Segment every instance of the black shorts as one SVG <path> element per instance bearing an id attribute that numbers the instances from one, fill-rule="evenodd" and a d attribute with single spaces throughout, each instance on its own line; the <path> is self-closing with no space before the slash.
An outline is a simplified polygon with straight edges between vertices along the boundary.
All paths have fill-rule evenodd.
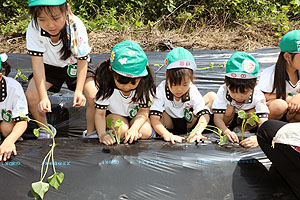
<path id="1" fill-rule="evenodd" d="M 70 77 L 67 72 L 68 70 L 68 66 L 63 67 L 63 68 L 50 65 L 44 63 L 46 81 L 54 85 L 47 90 L 54 93 L 58 93 L 60 90 L 64 82 L 66 82 L 68 89 L 75 92 L 77 80 L 77 77 Z M 94 77 L 95 75 L 95 69 L 92 63 L 88 63 L 88 68 L 86 77 Z M 29 80 L 33 77 L 33 73 L 29 76 Z"/>

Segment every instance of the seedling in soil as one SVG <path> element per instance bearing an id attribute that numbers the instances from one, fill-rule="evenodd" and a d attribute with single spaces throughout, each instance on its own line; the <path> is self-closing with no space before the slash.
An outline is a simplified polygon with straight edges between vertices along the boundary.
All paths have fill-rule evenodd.
<path id="1" fill-rule="evenodd" d="M 121 119 L 120 118 L 116 120 L 114 124 L 112 124 L 112 123 L 114 119 L 112 118 L 107 118 L 106 122 L 107 128 L 111 129 L 108 132 L 112 138 L 115 138 L 117 142 L 117 144 L 120 144 L 121 130 L 121 129 L 123 125 L 123 123 Z"/>
<path id="2" fill-rule="evenodd" d="M 43 160 L 41 169 L 40 180 L 37 182 L 32 183 L 31 191 L 35 199 L 35 200 L 42 199 L 43 199 L 45 194 L 48 190 L 49 188 L 49 184 L 57 190 L 58 190 L 59 185 L 60 186 L 64 179 L 64 173 L 61 172 L 57 174 L 54 163 L 54 149 L 56 145 L 54 139 L 54 135 L 52 131 L 49 127 L 42 123 L 36 120 L 30 118 L 22 113 L 19 113 L 21 118 L 27 121 L 32 121 L 37 123 L 43 126 L 52 136 L 52 147 L 44 158 Z M 49 166 L 50 160 L 51 159 L 54 174 L 52 176 L 48 177 L 48 183 L 42 181 L 45 179 L 45 178 L 47 174 Z M 35 136 L 38 137 L 39 135 L 39 128 L 33 130 Z M 45 172 L 44 170 L 45 162 L 47 162 Z"/>
<path id="3" fill-rule="evenodd" d="M 259 124 L 259 118 L 256 114 L 255 112 L 248 113 L 243 110 L 239 110 L 241 111 L 238 111 L 238 117 L 242 119 L 242 121 L 243 119 L 241 128 L 242 134 L 242 141 L 244 138 L 244 134 L 246 126 L 246 124 L 249 124 L 251 126 L 255 126 L 258 122 Z M 248 117 L 249 113 L 252 116 Z"/>
<path id="4" fill-rule="evenodd" d="M 25 75 L 18 69 L 18 71 L 14 78 L 16 81 L 19 77 L 24 81 L 28 81 L 28 77 Z"/>
<path id="5" fill-rule="evenodd" d="M 222 135 L 222 130 L 215 126 L 209 125 L 208 125 L 203 129 L 208 130 L 216 134 L 220 137 L 220 139 L 218 143 L 220 146 L 224 146 L 222 145 L 226 144 L 226 138 L 227 140 L 226 136 Z M 189 142 L 192 135 L 194 135 L 194 134 L 198 129 L 199 131 L 200 125 L 199 123 L 193 130 L 190 134 L 187 139 L 187 142 Z M 215 130 L 213 129 L 217 129 L 217 131 Z"/>

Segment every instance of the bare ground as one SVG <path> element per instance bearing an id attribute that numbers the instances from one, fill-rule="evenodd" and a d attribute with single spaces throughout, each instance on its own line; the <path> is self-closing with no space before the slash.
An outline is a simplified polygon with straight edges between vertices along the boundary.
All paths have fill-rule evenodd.
<path id="1" fill-rule="evenodd" d="M 226 49 L 244 51 L 249 51 L 259 49 L 265 47 L 271 47 L 278 46 L 280 38 L 272 31 L 272 25 L 264 25 L 252 27 L 248 27 L 241 24 L 235 28 L 227 29 L 208 26 L 204 26 L 188 33 L 176 31 L 168 31 L 164 32 L 156 30 L 138 30 L 115 32 L 117 31 L 108 30 L 98 33 L 93 32 L 89 33 L 89 42 L 92 47 L 92 54 L 105 53 L 109 53 L 111 48 L 116 44 L 126 39 L 130 39 L 139 43 L 145 51 L 163 51 L 168 50 L 172 47 L 182 46 L 188 49 Z M 26 53 L 26 45 L 25 36 L 10 36 L 0 35 L 0 42 L 1 52 L 12 53 Z"/>

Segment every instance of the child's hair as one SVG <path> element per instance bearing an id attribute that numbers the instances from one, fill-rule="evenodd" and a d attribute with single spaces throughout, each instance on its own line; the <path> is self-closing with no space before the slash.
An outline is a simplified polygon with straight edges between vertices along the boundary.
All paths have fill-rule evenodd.
<path id="1" fill-rule="evenodd" d="M 95 76 L 95 83 L 98 90 L 97 94 L 96 95 L 96 99 L 102 98 L 101 99 L 103 100 L 109 98 L 113 93 L 116 86 L 114 81 L 114 77 L 119 83 L 124 84 L 131 82 L 133 85 L 137 79 L 123 76 L 109 69 L 110 63 L 109 59 L 103 62 L 97 68 Z M 135 102 L 142 102 L 146 104 L 150 103 L 150 95 L 154 97 L 155 95 L 155 88 L 154 79 L 152 74 L 153 74 L 148 65 L 146 67 L 148 72 L 148 76 L 141 77 L 141 79 L 136 89 L 136 91 L 135 95 L 133 99 L 135 99 Z"/>
<path id="2" fill-rule="evenodd" d="M 37 30 L 39 26 L 37 19 L 41 12 L 44 11 L 53 18 L 53 9 L 56 7 L 58 7 L 60 9 L 61 13 L 66 13 L 67 11 L 67 3 L 64 3 L 64 4 L 56 6 L 51 6 L 44 5 L 36 6 L 29 7 L 29 13 L 32 15 L 34 22 L 33 26 L 34 25 Z M 68 59 L 71 55 L 71 51 L 68 48 L 68 40 L 67 38 L 66 25 L 61 31 L 60 39 L 62 40 L 63 46 L 60 50 L 61 55 L 61 59 L 64 60 Z"/>
<path id="3" fill-rule="evenodd" d="M 279 98 L 286 99 L 286 80 L 288 80 L 288 75 L 286 70 L 287 62 L 284 57 L 284 53 L 286 52 L 280 52 L 278 59 L 275 66 L 274 82 L 273 87 L 272 94 L 276 88 L 276 98 Z M 291 59 L 293 60 L 296 53 L 288 53 L 291 55 Z"/>
<path id="4" fill-rule="evenodd" d="M 1 62 L 1 73 L 5 72 L 3 73 L 5 74 L 3 75 L 8 76 L 8 74 L 9 74 L 11 70 L 11 66 L 5 61 L 6 62 Z"/>
<path id="5" fill-rule="evenodd" d="M 194 74 L 192 69 L 184 68 L 174 68 L 166 71 L 166 79 L 170 84 L 171 85 L 180 85 L 185 76 L 188 76 L 190 79 L 192 83 L 194 79 Z"/>
<path id="6" fill-rule="evenodd" d="M 229 90 L 235 92 L 239 92 L 243 93 L 247 90 L 245 89 L 251 89 L 253 90 L 256 84 L 256 82 L 257 78 L 247 79 L 243 79 L 231 78 L 227 76 L 225 76 L 225 83 L 228 88 L 229 86 Z"/>

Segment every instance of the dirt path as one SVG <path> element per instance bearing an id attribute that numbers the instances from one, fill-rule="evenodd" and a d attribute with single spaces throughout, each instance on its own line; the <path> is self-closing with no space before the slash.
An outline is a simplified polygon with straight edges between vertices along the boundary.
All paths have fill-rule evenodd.
<path id="1" fill-rule="evenodd" d="M 172 47 L 182 46 L 188 49 L 227 49 L 245 51 L 249 51 L 262 48 L 263 47 L 271 47 L 278 46 L 279 39 L 272 31 L 272 27 L 270 26 L 255 27 L 250 28 L 242 25 L 237 28 L 231 29 L 230 30 L 211 27 L 202 27 L 190 33 L 182 33 L 174 31 L 163 32 L 148 30 L 130 31 L 118 32 L 109 30 L 101 33 L 95 33 L 93 32 L 89 33 L 89 42 L 92 47 L 92 54 L 101 53 L 109 53 L 111 48 L 116 44 L 126 39 L 130 39 L 139 43 L 145 51 L 164 51 L 168 50 Z M 0 44 L 1 52 L 12 53 L 26 53 L 26 45 L 25 36 L 20 36 L 16 37 L 12 36 L 6 36 L 0 35 Z"/>

